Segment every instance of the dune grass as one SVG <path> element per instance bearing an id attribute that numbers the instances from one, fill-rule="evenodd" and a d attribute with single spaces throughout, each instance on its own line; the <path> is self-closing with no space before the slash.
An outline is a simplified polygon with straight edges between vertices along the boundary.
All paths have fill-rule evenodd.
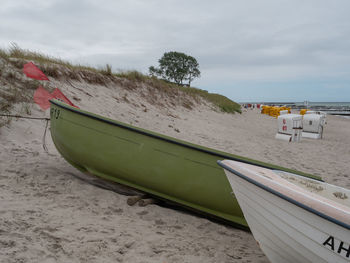
<path id="1" fill-rule="evenodd" d="M 216 106 L 223 112 L 232 113 L 241 112 L 241 106 L 223 95 L 210 93 L 207 91 L 192 87 L 181 86 L 168 81 L 145 75 L 135 70 L 115 72 L 112 71 L 112 66 L 108 64 L 102 68 L 96 68 L 79 64 L 75 65 L 67 61 L 37 52 L 20 48 L 17 44 L 13 43 L 8 50 L 0 49 L 0 58 L 4 59 L 19 69 L 22 69 L 24 64 L 28 61 L 33 61 L 41 66 L 42 71 L 47 75 L 54 78 L 58 78 L 63 77 L 78 80 L 82 79 L 90 83 L 105 85 L 109 81 L 114 81 L 119 83 L 126 88 L 131 89 L 137 88 L 139 83 L 144 83 L 171 96 L 181 96 L 179 90 L 180 91 L 191 96 L 196 100 L 198 96 L 210 102 Z M 190 108 L 193 106 L 187 101 L 183 106 Z M 123 79 L 127 81 L 120 82 L 120 79 Z"/>
<path id="2" fill-rule="evenodd" d="M 57 65 L 63 66 L 69 69 L 82 70 L 86 70 L 97 73 L 111 74 L 111 66 L 107 64 L 105 68 L 99 69 L 92 67 L 84 65 L 77 64 L 73 64 L 65 60 L 51 56 L 43 54 L 39 52 L 29 50 L 20 48 L 16 43 L 12 43 L 9 49 L 0 49 L 0 57 L 9 61 L 16 66 L 18 67 L 20 66 L 15 64 L 22 60 L 25 64 L 27 60 L 28 61 L 34 61 L 39 64 L 42 65 L 48 64 Z M 12 58 L 18 60 L 9 60 Z"/>
<path id="3" fill-rule="evenodd" d="M 131 70 L 129 71 L 122 71 L 113 74 L 114 76 L 122 78 L 126 78 L 126 79 L 139 82 L 144 82 L 151 78 L 135 70 Z"/>
<path id="4" fill-rule="evenodd" d="M 17 44 L 13 43 L 12 43 L 9 49 L 0 51 L 0 56 L 2 52 L 6 54 L 8 59 L 11 58 L 34 61 L 40 64 L 51 63 L 62 65 L 67 66 L 65 67 L 71 68 L 73 65 L 70 63 L 61 59 L 46 55 L 43 54 L 38 52 L 28 50 L 20 48 Z"/>
<path id="5" fill-rule="evenodd" d="M 115 74 L 114 75 L 119 77 L 126 78 L 130 80 L 149 83 L 154 87 L 170 93 L 174 89 L 180 90 L 187 94 L 193 96 L 191 97 L 199 96 L 212 103 L 218 107 L 222 112 L 231 113 L 237 113 L 235 112 L 241 113 L 241 106 L 237 103 L 222 95 L 213 93 L 209 93 L 208 91 L 192 87 L 183 86 L 172 83 L 168 81 L 145 75 L 137 71 L 128 71 Z"/>
<path id="6" fill-rule="evenodd" d="M 237 103 L 222 95 L 214 93 L 209 93 L 208 91 L 192 87 L 180 87 L 180 89 L 187 93 L 197 95 L 209 101 L 215 105 L 223 112 L 230 113 L 234 113 L 236 112 L 241 113 L 241 108 L 240 104 Z"/>

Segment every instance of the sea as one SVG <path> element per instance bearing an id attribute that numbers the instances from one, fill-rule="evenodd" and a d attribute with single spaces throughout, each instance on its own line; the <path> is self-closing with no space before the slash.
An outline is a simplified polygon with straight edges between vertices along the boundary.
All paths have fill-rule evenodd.
<path id="1" fill-rule="evenodd" d="M 345 118 L 350 119 L 350 102 L 312 102 L 306 101 L 301 104 L 303 106 L 308 106 L 305 108 L 309 108 L 313 110 L 318 110 L 323 111 L 329 114 L 341 116 Z"/>
<path id="2" fill-rule="evenodd" d="M 295 102 L 295 104 L 300 105 L 305 105 L 307 103 L 311 106 L 315 106 L 332 107 L 346 107 L 350 108 L 350 102 L 316 102 L 306 101 L 304 102 Z"/>
<path id="3" fill-rule="evenodd" d="M 281 106 L 285 105 L 295 109 L 299 109 L 306 108 L 313 110 L 326 112 L 327 114 L 338 115 L 348 119 L 350 119 L 350 102 L 319 102 L 306 101 L 302 102 L 263 102 L 253 103 L 256 104 L 272 105 Z"/>

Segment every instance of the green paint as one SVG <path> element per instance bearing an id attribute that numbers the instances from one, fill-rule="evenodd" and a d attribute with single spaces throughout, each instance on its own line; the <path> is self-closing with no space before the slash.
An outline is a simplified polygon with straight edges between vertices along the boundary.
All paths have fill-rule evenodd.
<path id="1" fill-rule="evenodd" d="M 138 128 L 75 108 L 55 100 L 51 102 L 51 133 L 55 146 L 64 158 L 71 164 L 82 171 L 88 172 L 100 177 L 133 187 L 140 190 L 177 203 L 184 206 L 231 222 L 247 228 L 243 214 L 236 200 L 231 194 L 232 190 L 223 170 L 217 164 L 217 160 L 228 159 L 239 160 L 274 169 L 278 169 L 316 178 L 306 174 L 277 166 L 230 154 L 218 151 Z"/>

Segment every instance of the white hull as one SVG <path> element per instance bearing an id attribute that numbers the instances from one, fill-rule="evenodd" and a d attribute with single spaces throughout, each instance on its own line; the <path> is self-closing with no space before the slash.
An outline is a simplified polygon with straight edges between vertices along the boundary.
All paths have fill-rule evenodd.
<path id="1" fill-rule="evenodd" d="M 313 262 L 317 263 L 322 262 L 350 262 L 350 230 L 343 226 L 330 221 L 293 203 L 282 198 L 278 195 L 248 181 L 225 169 L 226 174 L 254 237 L 259 243 L 261 248 L 271 262 L 289 262 L 293 263 L 300 262 Z M 229 160 L 222 163 L 229 165 Z"/>

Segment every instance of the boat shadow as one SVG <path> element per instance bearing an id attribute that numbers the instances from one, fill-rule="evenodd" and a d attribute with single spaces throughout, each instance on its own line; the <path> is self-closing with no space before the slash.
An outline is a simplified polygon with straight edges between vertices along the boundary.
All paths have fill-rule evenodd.
<path id="1" fill-rule="evenodd" d="M 223 219 L 201 211 L 196 210 L 190 207 L 173 202 L 148 193 L 143 192 L 134 188 L 101 178 L 89 173 L 73 173 L 69 172 L 68 174 L 86 183 L 97 187 L 106 190 L 122 195 L 127 196 L 133 199 L 128 199 L 129 206 L 135 205 L 138 202 L 140 206 L 146 206 L 150 204 L 158 205 L 158 206 L 177 211 L 178 213 L 185 214 L 193 216 L 200 218 L 205 218 L 211 222 L 225 226 L 231 227 L 249 232 L 250 232 L 250 229 L 241 225 L 235 223 L 231 221 Z M 142 204 L 141 200 L 146 200 L 143 205 Z M 132 201 L 129 204 L 129 200 L 134 200 Z"/>

